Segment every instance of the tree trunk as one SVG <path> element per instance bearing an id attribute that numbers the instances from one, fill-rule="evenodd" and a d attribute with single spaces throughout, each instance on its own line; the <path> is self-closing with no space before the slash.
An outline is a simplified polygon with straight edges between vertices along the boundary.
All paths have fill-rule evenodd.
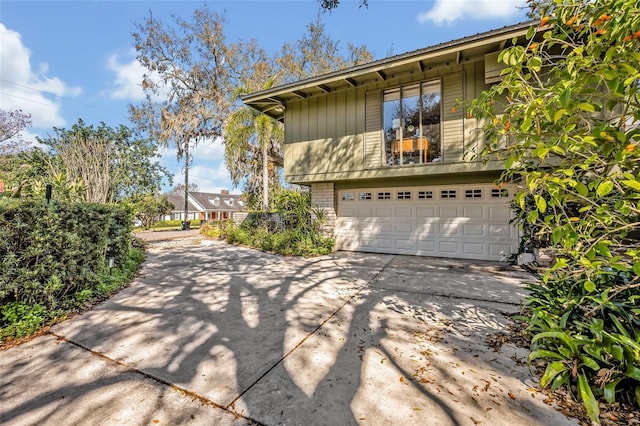
<path id="1" fill-rule="evenodd" d="M 268 178 L 269 180 L 268 171 L 268 148 L 267 143 L 263 143 L 262 149 L 263 165 L 263 209 L 267 212 L 269 208 L 268 185 Z"/>
<path id="2" fill-rule="evenodd" d="M 189 168 L 190 162 L 189 145 L 189 141 L 186 141 L 185 146 L 185 164 L 184 173 L 185 177 L 184 186 L 184 221 L 188 221 L 188 215 L 189 211 L 188 210 L 189 178 Z"/>

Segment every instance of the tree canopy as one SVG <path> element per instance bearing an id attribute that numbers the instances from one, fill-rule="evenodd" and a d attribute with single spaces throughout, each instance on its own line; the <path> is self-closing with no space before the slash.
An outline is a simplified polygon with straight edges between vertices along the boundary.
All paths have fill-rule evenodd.
<path id="1" fill-rule="evenodd" d="M 280 172 L 282 165 L 282 125 L 241 105 L 239 95 L 264 89 L 266 84 L 273 86 L 345 68 L 373 60 L 373 55 L 363 46 L 347 45 L 345 50 L 327 34 L 319 16 L 307 28 L 307 33 L 294 43 L 284 45 L 278 54 L 268 55 L 255 40 L 228 43 L 224 31 L 225 18 L 205 6 L 195 10 L 189 20 L 174 16 L 172 22 L 162 22 L 150 14 L 145 21 L 137 25 L 133 36 L 138 60 L 147 71 L 142 84 L 146 97 L 139 105 L 130 105 L 130 117 L 139 129 L 146 132 L 162 146 L 175 146 L 178 159 L 185 159 L 185 201 L 188 193 L 188 169 L 190 161 L 189 148 L 198 143 L 222 138 L 225 143 L 225 161 L 234 185 L 243 185 L 249 199 L 263 198 L 267 192 L 265 182 L 277 188 L 280 184 Z"/>
<path id="2" fill-rule="evenodd" d="M 60 189 L 66 191 L 70 188 L 77 188 L 75 192 L 81 201 L 103 203 L 118 201 L 136 194 L 158 193 L 163 180 L 170 177 L 170 173 L 155 160 L 158 155 L 158 146 L 148 140 L 133 137 L 131 130 L 124 125 L 114 129 L 103 123 L 96 127 L 80 120 L 69 129 L 54 128 L 54 134 L 44 138 L 38 138 L 38 141 L 49 149 L 48 153 L 39 150 L 27 157 L 23 157 L 24 162 L 18 162 L 16 166 L 23 169 L 30 164 L 37 170 L 46 170 L 46 174 L 38 176 L 30 184 L 34 191 L 41 192 L 45 183 L 52 183 Z"/>

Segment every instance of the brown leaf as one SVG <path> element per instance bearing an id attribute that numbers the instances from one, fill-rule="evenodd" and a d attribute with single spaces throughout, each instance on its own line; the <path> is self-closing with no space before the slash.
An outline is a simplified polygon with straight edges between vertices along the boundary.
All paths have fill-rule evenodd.
<path id="1" fill-rule="evenodd" d="M 512 400 L 515 400 L 516 398 L 514 394 L 510 391 L 509 390 L 508 395 Z"/>
<path id="2" fill-rule="evenodd" d="M 157 419 L 153 419 L 153 423 L 158 424 L 159 422 L 159 420 Z"/>
<path id="3" fill-rule="evenodd" d="M 476 426 L 477 425 L 481 423 L 481 421 L 474 419 L 476 418 L 471 417 L 470 418 Z"/>

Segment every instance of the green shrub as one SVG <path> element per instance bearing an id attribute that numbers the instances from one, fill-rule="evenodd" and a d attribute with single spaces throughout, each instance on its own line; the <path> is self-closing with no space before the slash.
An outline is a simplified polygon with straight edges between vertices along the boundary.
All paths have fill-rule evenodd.
<path id="1" fill-rule="evenodd" d="M 596 399 L 602 398 L 609 403 L 620 401 L 635 405 L 640 395 L 640 309 L 638 304 L 640 296 L 631 283 L 635 276 L 627 272 L 610 271 L 599 276 L 595 283 L 596 289 L 587 288 L 569 277 L 559 277 L 544 284 L 530 284 L 531 295 L 525 300 L 532 312 L 529 329 L 533 336 L 529 363 L 541 358 L 546 361 L 546 368 L 541 380 L 541 385 L 554 390 L 562 386 L 575 384 L 577 393 L 585 403 L 587 410 L 597 406 Z"/>
<path id="2" fill-rule="evenodd" d="M 132 248 L 131 219 L 128 211 L 116 206 L 89 204 L 77 204 L 55 203 L 48 207 L 42 204 L 28 201 L 4 202 L 0 204 L 0 327 L 0 338 L 25 336 L 62 315 L 102 299 L 127 283 L 144 259 L 144 253 L 140 247 Z M 115 269 L 109 271 L 108 258 L 114 258 Z"/>
<path id="3" fill-rule="evenodd" d="M 169 220 L 157 221 L 151 225 L 151 229 L 164 228 L 174 228 L 179 229 L 181 226 L 182 220 L 176 220 Z M 191 228 L 199 228 L 201 224 L 201 220 L 197 219 L 188 220 Z"/>
<path id="4" fill-rule="evenodd" d="M 220 222 L 206 222 L 200 226 L 200 234 L 213 239 L 218 239 L 222 237 L 222 231 Z"/>

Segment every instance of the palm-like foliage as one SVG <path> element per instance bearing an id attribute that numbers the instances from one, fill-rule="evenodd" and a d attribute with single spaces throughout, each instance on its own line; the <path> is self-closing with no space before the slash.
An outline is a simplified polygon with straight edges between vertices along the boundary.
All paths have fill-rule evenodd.
<path id="1" fill-rule="evenodd" d="M 262 209 L 269 210 L 269 188 L 279 188 L 281 184 L 280 179 L 280 169 L 283 165 L 282 144 L 284 137 L 283 126 L 276 120 L 249 107 L 242 107 L 231 113 L 224 130 L 225 150 L 225 160 L 232 182 L 236 187 L 243 181 L 245 192 L 250 201 L 257 202 L 258 199 L 262 199 Z M 264 89 L 272 88 L 275 78 L 269 78 L 266 83 Z"/>

